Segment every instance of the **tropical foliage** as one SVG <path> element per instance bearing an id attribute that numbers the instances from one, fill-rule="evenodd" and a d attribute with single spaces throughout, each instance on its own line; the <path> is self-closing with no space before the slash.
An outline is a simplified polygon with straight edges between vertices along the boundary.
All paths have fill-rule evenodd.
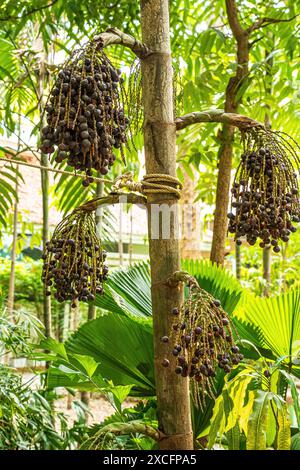
<path id="1" fill-rule="evenodd" d="M 299 418 L 298 393 L 294 382 L 299 373 L 297 363 L 300 349 L 298 291 L 268 299 L 252 298 L 244 292 L 229 272 L 205 261 L 193 262 L 182 261 L 184 266 L 189 266 L 200 284 L 226 304 L 226 299 L 234 299 L 233 292 L 236 296 L 236 301 L 227 302 L 227 312 L 232 316 L 241 341 L 241 347 L 248 361 L 225 380 L 220 372 L 216 380 L 217 402 L 208 399 L 204 413 L 193 405 L 194 428 L 198 437 L 209 435 L 209 446 L 214 445 L 216 438 L 225 439 L 226 446 L 234 450 L 245 447 L 260 449 L 273 444 L 277 449 L 289 446 L 291 437 L 286 393 L 288 388 L 292 390 L 294 402 L 293 417 Z M 50 342 L 40 344 L 44 348 L 50 349 L 53 362 L 48 374 L 48 386 L 52 388 L 60 386 L 92 391 L 99 390 L 108 380 L 115 386 L 130 387 L 129 395 L 140 397 L 155 396 L 155 388 L 153 362 L 149 265 L 143 263 L 126 270 L 117 270 L 109 277 L 107 295 L 97 298 L 96 302 L 103 312 L 97 319 L 84 325 L 63 345 Z M 270 422 L 272 441 L 248 442 L 248 433 L 254 433 L 250 424 L 257 414 L 269 406 L 283 428 L 277 429 L 271 414 Z M 263 420 L 259 420 L 256 431 L 258 435 L 266 425 Z M 92 369 L 85 369 L 91 363 Z M 288 426 L 288 435 L 284 437 Z M 247 295 L 247 302 L 242 298 Z"/>

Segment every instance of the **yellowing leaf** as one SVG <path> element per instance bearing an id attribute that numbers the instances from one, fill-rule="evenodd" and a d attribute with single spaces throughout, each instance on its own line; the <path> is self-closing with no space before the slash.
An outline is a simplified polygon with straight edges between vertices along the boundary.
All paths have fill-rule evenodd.
<path id="1" fill-rule="evenodd" d="M 271 397 L 271 393 L 259 390 L 256 392 L 256 396 L 254 402 L 253 410 L 249 418 L 248 424 L 247 443 L 247 450 L 266 450 L 267 425 L 268 423 L 268 413 L 270 402 Z"/>
<path id="2" fill-rule="evenodd" d="M 225 423 L 224 407 L 224 403 L 222 395 L 220 395 L 217 399 L 214 406 L 213 415 L 211 419 L 211 424 L 210 428 L 208 445 L 208 449 L 212 448 L 216 440 L 218 433 L 221 435 L 223 432 L 224 427 Z"/>
<path id="3" fill-rule="evenodd" d="M 250 416 L 254 401 L 255 396 L 255 392 L 253 391 L 249 391 L 247 404 L 241 409 L 240 415 L 239 422 L 241 429 L 245 434 L 247 436 L 248 421 Z"/>
<path id="4" fill-rule="evenodd" d="M 278 425 L 279 425 L 277 437 L 277 450 L 290 450 L 291 444 L 290 422 L 288 414 L 287 406 L 286 402 L 278 411 L 279 411 L 277 417 Z"/>

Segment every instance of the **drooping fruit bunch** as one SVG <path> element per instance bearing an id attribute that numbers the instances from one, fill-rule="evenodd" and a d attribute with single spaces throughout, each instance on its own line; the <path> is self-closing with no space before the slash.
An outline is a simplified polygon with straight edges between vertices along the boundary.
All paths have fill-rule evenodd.
<path id="1" fill-rule="evenodd" d="M 75 307 L 77 300 L 86 302 L 94 300 L 96 293 L 101 294 L 103 291 L 103 283 L 107 278 L 108 269 L 104 262 L 106 257 L 106 253 L 101 246 L 101 241 L 96 231 L 95 221 L 92 213 L 81 210 L 76 210 L 61 221 L 54 231 L 51 241 L 47 242 L 45 253 L 43 255 L 44 262 L 42 278 L 45 288 L 46 295 L 51 295 L 51 289 L 55 290 L 54 297 L 60 302 L 70 300 Z"/>
<path id="2" fill-rule="evenodd" d="M 261 248 L 272 245 L 275 253 L 280 251 L 279 241 L 288 242 L 291 233 L 295 232 L 296 228 L 292 223 L 300 221 L 299 191 L 296 173 L 292 161 L 298 162 L 293 148 L 287 141 L 270 131 L 260 129 L 260 131 L 254 130 L 246 132 L 243 137 L 244 149 L 231 191 L 232 195 L 231 210 L 228 215 L 229 221 L 228 231 L 235 234 L 236 243 L 241 245 L 243 236 L 251 246 L 259 239 Z"/>
<path id="3" fill-rule="evenodd" d="M 174 367 L 174 372 L 182 377 L 190 377 L 194 389 L 196 401 L 200 406 L 204 406 L 206 395 L 214 396 L 213 378 L 215 377 L 217 368 L 223 369 L 224 373 L 229 373 L 234 365 L 239 364 L 243 357 L 235 343 L 227 314 L 222 308 L 219 300 L 215 299 L 208 293 L 200 287 L 194 278 L 190 277 L 189 284 L 189 296 L 180 308 L 174 307 L 172 312 L 174 319 L 170 335 L 161 338 L 162 342 L 170 344 L 172 357 L 164 358 L 162 365 L 166 367 Z"/>
<path id="4" fill-rule="evenodd" d="M 125 115 L 121 103 L 123 95 L 120 72 L 113 67 L 98 43 L 90 42 L 85 48 L 74 52 L 71 59 L 60 70 L 46 106 L 46 115 L 47 125 L 41 130 L 41 151 L 50 154 L 57 151 L 55 159 L 58 163 L 66 161 L 68 165 L 78 170 L 85 171 L 87 178 L 83 183 L 86 187 L 92 180 L 92 168 L 105 175 L 116 159 L 114 149 L 120 149 L 123 158 L 122 146 L 126 141 L 126 131 L 129 121 Z"/>

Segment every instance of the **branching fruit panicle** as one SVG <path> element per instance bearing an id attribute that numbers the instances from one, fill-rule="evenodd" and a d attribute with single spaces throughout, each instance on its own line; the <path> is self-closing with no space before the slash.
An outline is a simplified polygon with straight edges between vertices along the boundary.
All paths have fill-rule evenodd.
<path id="1" fill-rule="evenodd" d="M 294 163 L 299 164 L 298 158 L 293 146 L 281 134 L 262 129 L 252 129 L 243 134 L 244 149 L 232 189 L 231 211 L 228 215 L 229 221 L 228 231 L 234 234 L 237 245 L 243 244 L 241 238 L 246 237 L 248 244 L 253 245 L 260 239 L 260 248 L 272 246 L 275 253 L 280 251 L 279 241 L 288 242 L 291 234 L 296 231 L 295 223 L 300 222 L 300 214 L 299 191 L 297 177 L 294 167 Z"/>
<path id="2" fill-rule="evenodd" d="M 205 399 L 207 395 L 214 397 L 213 377 L 215 377 L 217 368 L 223 369 L 224 373 L 229 373 L 234 365 L 239 364 L 243 357 L 234 341 L 230 321 L 226 313 L 222 308 L 219 300 L 215 299 L 198 285 L 194 278 L 189 279 L 189 296 L 180 308 L 174 307 L 171 313 L 174 319 L 169 337 L 163 336 L 161 341 L 169 345 L 169 357 L 164 359 L 162 365 L 174 368 L 174 373 L 182 377 L 190 377 L 196 401 L 201 407 L 205 407 Z"/>
<path id="3" fill-rule="evenodd" d="M 41 130 L 41 150 L 45 153 L 55 153 L 55 160 L 59 163 L 65 161 L 70 166 L 78 170 L 85 171 L 87 178 L 84 182 L 85 187 L 92 181 L 92 168 L 105 176 L 116 159 L 114 149 L 120 149 L 123 158 L 123 145 L 126 141 L 126 132 L 129 120 L 125 115 L 121 101 L 124 101 L 122 83 L 119 70 L 115 69 L 97 43 L 90 42 L 85 48 L 75 51 L 71 58 L 60 70 L 46 106 L 46 115 L 47 125 Z"/>
<path id="4" fill-rule="evenodd" d="M 60 302 L 70 300 L 74 308 L 77 300 L 86 302 L 95 300 L 95 294 L 103 294 L 103 283 L 107 278 L 108 268 L 104 263 L 106 256 L 106 252 L 102 250 L 101 241 L 97 234 L 94 217 L 92 213 L 81 210 L 75 210 L 74 212 L 61 221 L 55 230 L 51 239 L 46 245 L 46 249 L 43 255 L 44 262 L 42 278 L 45 288 L 46 295 L 51 295 L 51 289 L 55 290 L 54 297 Z"/>

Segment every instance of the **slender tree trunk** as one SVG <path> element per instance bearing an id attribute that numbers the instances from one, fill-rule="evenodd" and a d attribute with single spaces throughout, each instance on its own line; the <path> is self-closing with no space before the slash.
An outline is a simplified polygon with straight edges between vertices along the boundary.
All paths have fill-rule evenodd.
<path id="1" fill-rule="evenodd" d="M 263 278 L 265 279 L 266 283 L 263 290 L 263 295 L 267 297 L 270 295 L 270 291 L 271 273 L 271 248 L 266 246 L 263 250 Z"/>
<path id="2" fill-rule="evenodd" d="M 119 204 L 119 239 L 118 243 L 119 261 L 119 265 L 122 266 L 123 266 L 124 259 L 123 246 L 123 209 L 122 204 Z"/>
<path id="3" fill-rule="evenodd" d="M 101 235 L 102 215 L 102 211 L 101 207 L 98 207 L 95 214 L 95 218 L 96 228 L 99 235 L 100 237 Z M 90 303 L 88 306 L 88 321 L 94 320 L 96 316 L 96 307 L 94 304 Z M 88 405 L 92 394 L 84 390 L 81 394 L 81 401 Z M 102 182 L 98 182 L 96 188 L 96 190 L 95 197 L 99 197 L 103 196 L 103 184 Z M 88 415 L 86 415 L 87 420 L 88 419 Z M 99 177 L 101 176 L 100 174 Z"/>
<path id="4" fill-rule="evenodd" d="M 234 128 L 224 123 L 220 136 L 221 144 L 219 154 L 219 164 L 216 197 L 216 204 L 214 220 L 214 226 L 210 260 L 221 265 L 224 265 L 225 247 L 227 232 L 227 218 L 232 165 L 232 152 L 234 132 Z M 241 101 L 241 97 L 237 98 L 240 88 L 243 84 L 248 73 L 249 53 L 249 39 L 248 34 L 241 26 L 239 22 L 237 6 L 234 0 L 226 0 L 226 8 L 229 24 L 237 45 L 237 66 L 235 75 L 230 78 L 226 89 L 225 104 L 224 108 L 227 113 L 236 113 L 239 105 Z"/>
<path id="5" fill-rule="evenodd" d="M 133 258 L 133 209 L 131 206 L 130 211 L 130 231 L 128 248 L 129 260 L 129 266 L 133 265 L 132 264 Z"/>
<path id="6" fill-rule="evenodd" d="M 43 250 L 45 250 L 46 243 L 49 239 L 49 208 L 50 204 L 49 191 L 49 172 L 45 170 L 41 170 L 42 207 L 43 220 L 42 235 Z M 46 58 L 43 53 L 40 58 L 39 69 L 37 82 L 37 97 L 39 101 L 39 112 L 42 120 L 44 108 L 44 88 L 47 87 L 47 82 L 45 66 Z M 43 301 L 43 311 L 45 331 L 45 336 L 50 338 L 52 329 L 51 320 L 51 297 L 44 294 Z M 41 157 L 40 161 L 42 166 L 49 167 L 48 155 L 41 153 Z M 39 40 L 37 40 L 37 45 L 39 48 Z"/>
<path id="7" fill-rule="evenodd" d="M 9 282 L 9 286 L 7 302 L 7 311 L 9 319 L 12 320 L 13 318 L 14 301 L 15 285 L 15 274 L 16 252 L 18 232 L 18 189 L 19 185 L 17 172 L 19 171 L 19 165 L 16 165 L 16 179 L 15 188 L 16 196 L 14 205 L 13 220 L 13 238 L 11 252 L 11 261 Z"/>
<path id="8" fill-rule="evenodd" d="M 220 265 L 224 264 L 226 238 L 227 236 L 227 228 L 228 222 L 227 217 L 229 201 L 229 195 L 231 178 L 232 162 L 232 150 L 234 129 L 231 126 L 223 125 L 223 129 L 221 135 L 221 141 L 222 141 L 219 153 L 219 160 L 217 186 L 216 197 L 216 201 L 214 217 L 213 235 L 210 260 Z M 225 112 L 236 112 L 236 110 L 228 110 Z"/>
<path id="9" fill-rule="evenodd" d="M 288 246 L 288 243 L 284 243 L 283 245 L 284 245 L 281 253 L 282 259 L 281 275 L 280 286 L 280 293 L 284 293 L 286 289 L 285 279 L 286 271 L 287 266 L 286 266 Z"/>
<path id="10" fill-rule="evenodd" d="M 15 189 L 15 194 L 16 194 L 14 206 L 13 219 L 13 237 L 11 253 L 11 262 L 9 282 L 9 286 L 7 302 L 7 306 L 8 316 L 11 321 L 13 318 L 14 303 L 15 287 L 15 275 L 16 253 L 17 246 L 18 228 L 18 200 L 19 182 L 18 177 L 19 169 L 19 165 L 16 165 L 16 171 L 15 178 L 16 176 Z M 18 121 L 18 135 L 17 150 L 19 153 L 21 146 L 20 138 L 21 136 L 21 116 L 19 116 Z"/>
<path id="11" fill-rule="evenodd" d="M 241 278 L 241 246 L 236 244 L 235 246 L 235 250 L 236 268 L 236 277 L 239 281 Z"/>
<path id="12" fill-rule="evenodd" d="M 18 231 L 18 186 L 19 188 L 18 180 L 18 176 L 16 172 L 16 179 L 15 188 L 16 196 L 14 205 L 13 220 L 13 230 L 12 234 L 13 238 L 10 258 L 11 260 L 10 272 L 9 281 L 9 287 L 7 301 L 7 309 L 8 319 L 13 322 L 13 318 L 15 287 L 15 274 L 16 254 Z M 4 363 L 9 364 L 12 357 L 11 353 L 7 352 L 4 356 Z M 16 165 L 17 173 L 19 169 L 19 165 Z"/>
<path id="13" fill-rule="evenodd" d="M 79 306 L 77 303 L 76 307 L 71 309 L 72 321 L 72 331 L 75 331 L 77 329 L 78 325 L 79 310 Z"/>
<path id="14" fill-rule="evenodd" d="M 69 331 L 69 326 L 70 312 L 71 308 L 69 303 L 65 303 L 64 306 L 64 321 L 63 328 L 62 341 L 65 341 L 67 337 L 68 329 Z"/>
<path id="15" fill-rule="evenodd" d="M 270 295 L 271 271 L 271 255 L 272 255 L 270 246 L 263 249 L 263 277 L 266 282 L 263 291 L 263 295 L 267 297 Z M 271 58 L 267 59 L 269 55 L 269 51 L 266 51 L 266 57 L 267 61 L 266 70 L 266 94 L 271 96 L 272 90 L 272 73 L 273 59 Z M 271 124 L 269 112 L 270 108 L 268 104 L 266 106 L 265 121 L 265 125 L 267 128 L 271 128 Z"/>
<path id="16" fill-rule="evenodd" d="M 49 175 L 47 171 L 41 169 L 42 193 L 43 221 L 42 235 L 43 247 L 44 251 L 46 244 L 49 239 L 49 184 Z M 43 302 L 44 311 L 44 315 L 45 337 L 51 337 L 51 303 L 50 296 L 46 296 L 44 293 Z M 48 166 L 48 159 L 47 155 L 41 154 L 41 166 Z"/>
<path id="17" fill-rule="evenodd" d="M 163 368 L 161 363 L 167 351 L 165 344 L 161 342 L 161 337 L 170 331 L 172 322 L 171 312 L 174 307 L 180 305 L 182 301 L 182 287 L 170 287 L 164 283 L 172 273 L 180 269 L 180 251 L 179 242 L 174 233 L 174 221 L 171 228 L 171 235 L 167 240 L 161 237 L 154 239 L 151 235 L 152 209 L 154 204 L 159 204 L 163 203 L 178 210 L 177 200 L 171 195 L 154 194 L 148 197 L 148 224 L 151 271 L 153 321 L 154 335 L 154 358 L 159 427 L 167 436 L 159 444 L 161 449 L 193 449 L 193 439 L 190 409 L 189 380 L 176 376 L 172 368 Z M 176 176 L 176 132 L 173 111 L 173 78 L 170 47 L 169 18 L 169 0 L 141 0 L 141 18 L 143 42 L 154 52 L 142 62 L 142 81 L 145 116 L 144 127 L 144 139 L 146 166 L 147 174 L 159 173 Z"/>

